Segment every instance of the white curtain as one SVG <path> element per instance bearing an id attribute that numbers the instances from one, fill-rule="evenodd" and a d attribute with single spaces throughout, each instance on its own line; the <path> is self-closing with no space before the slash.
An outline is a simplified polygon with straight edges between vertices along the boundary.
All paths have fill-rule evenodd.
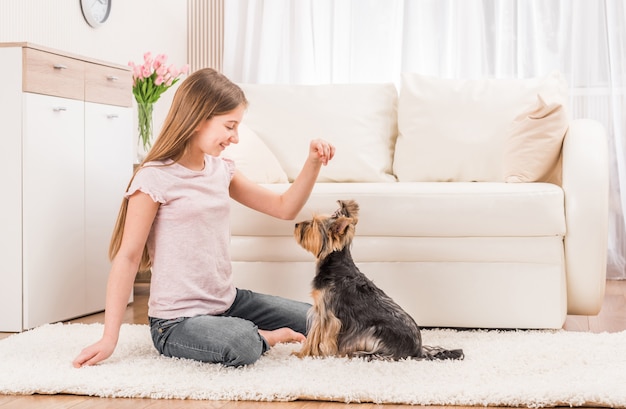
<path id="1" fill-rule="evenodd" d="M 603 123 L 609 136 L 611 186 L 609 232 L 608 277 L 626 279 L 626 229 L 624 215 L 626 207 L 626 8 L 624 0 L 264 0 L 227 0 L 225 6 L 224 73 L 238 83 L 288 83 L 297 84 L 391 82 L 398 84 L 401 72 L 415 72 L 447 78 L 524 78 L 544 75 L 556 68 L 566 75 L 570 88 L 570 110 L 573 118 L 585 117 L 596 119 Z"/>

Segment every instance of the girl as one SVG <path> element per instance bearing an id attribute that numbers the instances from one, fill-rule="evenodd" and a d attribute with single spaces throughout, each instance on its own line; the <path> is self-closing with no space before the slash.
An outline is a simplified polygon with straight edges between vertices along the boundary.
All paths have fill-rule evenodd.
<path id="1" fill-rule="evenodd" d="M 235 169 L 234 162 L 218 157 L 229 144 L 238 142 L 237 130 L 247 106 L 245 95 L 240 88 L 215 70 L 203 69 L 190 75 L 178 88 L 160 134 L 141 167 L 136 170 L 125 195 L 111 241 L 110 254 L 112 265 L 108 281 L 104 330 L 102 338 L 94 344 L 83 349 L 73 362 L 73 366 L 93 365 L 108 358 L 116 348 L 123 317 L 137 271 L 152 268 L 148 314 L 152 339 L 157 350 L 164 355 L 234 366 L 252 364 L 273 345 L 280 342 L 301 342 L 305 339 L 308 304 L 234 288 L 229 253 L 229 197 L 253 209 L 281 219 L 294 219 L 309 197 L 322 165 L 326 165 L 334 156 L 335 148 L 324 140 L 311 140 L 308 157 L 299 175 L 283 194 L 276 194 L 250 181 Z"/>

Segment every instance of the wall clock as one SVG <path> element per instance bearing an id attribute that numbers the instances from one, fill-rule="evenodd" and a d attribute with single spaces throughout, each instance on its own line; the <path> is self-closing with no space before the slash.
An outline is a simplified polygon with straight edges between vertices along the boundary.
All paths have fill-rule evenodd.
<path id="1" fill-rule="evenodd" d="M 111 4 L 112 0 L 80 0 L 81 9 L 85 19 L 89 25 L 95 28 L 105 23 L 109 16 L 111 8 Z"/>

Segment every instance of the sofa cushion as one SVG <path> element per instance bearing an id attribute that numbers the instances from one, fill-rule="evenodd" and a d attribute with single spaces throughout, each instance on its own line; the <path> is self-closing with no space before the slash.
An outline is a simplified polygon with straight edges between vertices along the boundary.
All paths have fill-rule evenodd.
<path id="1" fill-rule="evenodd" d="M 334 144 L 337 148 L 335 157 L 327 166 L 323 167 L 318 178 L 318 182 L 394 182 L 396 178 L 392 174 L 393 150 L 397 133 L 397 90 L 393 84 L 298 85 L 240 84 L 249 102 L 248 110 L 244 116 L 244 122 L 258 134 L 276 156 L 291 182 L 300 171 L 309 149 L 309 142 L 316 138 L 323 138 Z"/>
<path id="2" fill-rule="evenodd" d="M 565 232 L 564 196 L 561 187 L 547 183 L 442 183 L 422 182 L 404 183 L 392 183 L 316 184 L 306 205 L 297 217 L 296 221 L 310 219 L 313 213 L 332 214 L 336 209 L 338 199 L 354 199 L 360 204 L 360 214 L 357 235 L 365 236 L 416 237 L 518 237 L 563 236 Z M 260 236 L 293 236 L 294 221 L 279 220 L 259 213 L 234 202 L 231 211 L 231 235 Z M 286 190 L 287 184 L 265 185 L 273 191 L 280 192 Z"/>
<path id="3" fill-rule="evenodd" d="M 514 121 L 505 144 L 503 163 L 503 174 L 506 182 L 527 182 L 548 181 L 551 175 L 555 173 L 555 168 L 559 161 L 563 139 L 568 127 L 569 121 L 562 104 L 555 102 L 547 102 L 538 94 L 537 101 L 522 112 Z"/>
<path id="4" fill-rule="evenodd" d="M 288 182 L 287 176 L 274 155 L 256 133 L 243 123 L 238 126 L 239 143 L 231 145 L 223 151 L 221 156 L 227 158 L 231 159 L 235 162 L 236 168 L 242 172 L 248 178 L 257 183 L 284 183 Z"/>
<path id="5" fill-rule="evenodd" d="M 522 110 L 534 103 L 538 93 L 552 101 L 566 103 L 567 85 L 561 73 L 554 72 L 546 77 L 514 80 L 492 79 L 470 80 L 444 79 L 406 73 L 402 75 L 398 109 L 398 122 L 399 134 L 396 145 L 393 169 L 399 181 L 504 181 L 502 164 L 504 147 L 514 120 Z"/>

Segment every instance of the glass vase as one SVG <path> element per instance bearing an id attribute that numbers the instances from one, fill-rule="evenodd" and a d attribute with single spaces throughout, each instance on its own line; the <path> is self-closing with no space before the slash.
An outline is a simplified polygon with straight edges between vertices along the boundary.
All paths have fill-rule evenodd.
<path id="1" fill-rule="evenodd" d="M 151 147 L 153 134 L 153 113 L 154 103 L 147 103 L 137 102 L 138 114 L 138 159 L 142 160 Z"/>

